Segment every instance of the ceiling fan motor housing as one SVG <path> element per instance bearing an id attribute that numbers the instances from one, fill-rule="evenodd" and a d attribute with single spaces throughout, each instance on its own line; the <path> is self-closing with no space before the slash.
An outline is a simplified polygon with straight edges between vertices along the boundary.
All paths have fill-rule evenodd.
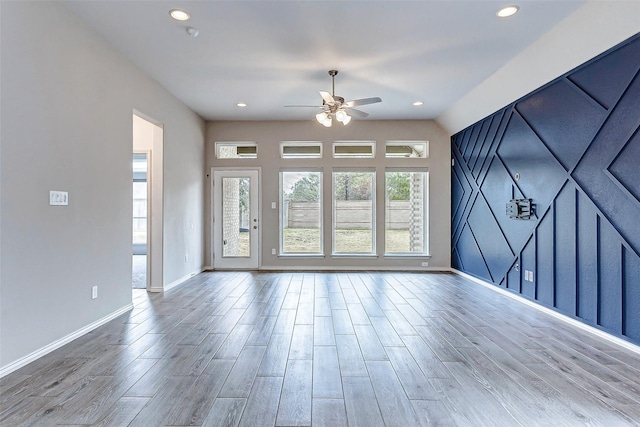
<path id="1" fill-rule="evenodd" d="M 331 112 L 331 113 L 335 113 L 341 105 L 345 103 L 345 99 L 343 97 L 337 96 L 334 95 L 333 97 L 335 101 L 335 104 L 331 105 L 327 104 L 325 100 L 323 100 L 323 106 L 327 106 Z"/>

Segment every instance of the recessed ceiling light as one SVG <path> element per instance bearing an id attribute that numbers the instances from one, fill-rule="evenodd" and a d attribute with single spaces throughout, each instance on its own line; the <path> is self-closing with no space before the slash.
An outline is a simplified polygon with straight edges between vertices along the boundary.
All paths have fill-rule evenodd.
<path id="1" fill-rule="evenodd" d="M 172 9 L 169 13 L 172 18 L 179 21 L 185 21 L 189 20 L 190 16 L 186 11 L 179 9 Z"/>
<path id="2" fill-rule="evenodd" d="M 497 12 L 497 16 L 503 18 L 512 16 L 518 12 L 519 8 L 517 5 L 510 5 L 502 8 Z"/>
<path id="3" fill-rule="evenodd" d="M 240 107 L 245 107 L 248 105 L 245 103 L 239 102 L 241 103 L 237 103 L 237 106 Z"/>
<path id="4" fill-rule="evenodd" d="M 423 102 L 421 101 L 416 101 L 411 104 L 414 106 L 422 106 L 423 104 Z"/>

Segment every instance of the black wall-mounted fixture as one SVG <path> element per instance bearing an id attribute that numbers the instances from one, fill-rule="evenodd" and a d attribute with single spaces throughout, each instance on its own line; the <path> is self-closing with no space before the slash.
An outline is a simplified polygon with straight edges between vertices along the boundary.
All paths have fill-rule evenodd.
<path id="1" fill-rule="evenodd" d="M 509 218 L 514 219 L 530 219 L 532 212 L 532 206 L 531 199 L 512 199 L 506 205 L 506 213 Z"/>

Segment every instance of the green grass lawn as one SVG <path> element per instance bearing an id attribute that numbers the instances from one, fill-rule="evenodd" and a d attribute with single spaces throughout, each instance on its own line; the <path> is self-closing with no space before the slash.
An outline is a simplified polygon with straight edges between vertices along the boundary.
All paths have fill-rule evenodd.
<path id="1" fill-rule="evenodd" d="M 318 253 L 320 250 L 320 229 L 288 228 L 284 230 L 283 241 L 283 248 L 285 253 Z M 337 229 L 335 232 L 335 251 L 349 253 L 370 253 L 372 247 L 371 234 L 371 230 L 347 229 Z M 386 252 L 409 252 L 409 229 L 401 230 L 386 230 Z"/>

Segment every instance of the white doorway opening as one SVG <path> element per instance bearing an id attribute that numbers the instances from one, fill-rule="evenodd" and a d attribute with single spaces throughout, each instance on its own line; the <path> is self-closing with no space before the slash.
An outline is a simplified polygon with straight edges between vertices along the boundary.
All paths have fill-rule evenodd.
<path id="1" fill-rule="evenodd" d="M 133 121 L 132 194 L 133 211 L 132 220 L 132 288 L 145 288 L 151 292 L 163 292 L 163 129 L 161 125 L 138 112 L 134 112 Z"/>

